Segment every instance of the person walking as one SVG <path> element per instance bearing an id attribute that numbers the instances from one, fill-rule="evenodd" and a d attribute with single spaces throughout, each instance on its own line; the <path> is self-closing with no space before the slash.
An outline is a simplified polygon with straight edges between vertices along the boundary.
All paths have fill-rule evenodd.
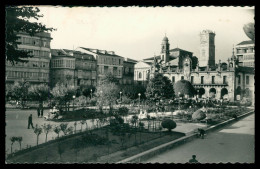
<path id="1" fill-rule="evenodd" d="M 38 119 L 40 116 L 40 108 L 38 106 L 37 111 Z"/>
<path id="2" fill-rule="evenodd" d="M 199 132 L 200 132 L 200 136 L 203 140 L 204 139 L 205 131 L 204 129 L 200 129 Z"/>
<path id="3" fill-rule="evenodd" d="M 33 129 L 34 127 L 33 126 L 32 119 L 32 115 L 31 113 L 28 119 L 28 128 L 29 130 L 31 125 Z"/>
<path id="4" fill-rule="evenodd" d="M 196 161 L 196 155 L 192 155 L 192 159 L 189 160 L 189 163 L 199 163 L 197 159 Z"/>

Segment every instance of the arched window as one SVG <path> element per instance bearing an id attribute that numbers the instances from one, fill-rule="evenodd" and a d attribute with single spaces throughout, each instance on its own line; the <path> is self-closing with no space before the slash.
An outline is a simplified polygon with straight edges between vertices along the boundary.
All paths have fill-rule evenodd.
<path id="1" fill-rule="evenodd" d="M 142 78 L 142 74 L 143 73 L 139 72 L 138 77 L 141 78 Z"/>

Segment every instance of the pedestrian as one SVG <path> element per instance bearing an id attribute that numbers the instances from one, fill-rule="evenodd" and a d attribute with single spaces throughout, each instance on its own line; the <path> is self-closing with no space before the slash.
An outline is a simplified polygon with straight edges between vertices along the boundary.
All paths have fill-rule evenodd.
<path id="1" fill-rule="evenodd" d="M 40 116 L 40 108 L 38 106 L 37 111 L 38 119 Z"/>
<path id="2" fill-rule="evenodd" d="M 192 159 L 189 160 L 189 163 L 198 163 L 198 161 L 196 159 L 196 155 L 192 155 Z"/>
<path id="3" fill-rule="evenodd" d="M 29 130 L 31 125 L 33 129 L 34 127 L 33 126 L 32 119 L 32 115 L 31 113 L 28 119 L 28 128 Z"/>
<path id="4" fill-rule="evenodd" d="M 200 136 L 203 140 L 204 138 L 205 130 L 204 129 L 200 129 L 199 132 L 200 132 Z"/>
<path id="5" fill-rule="evenodd" d="M 41 113 L 41 117 L 43 117 L 43 113 L 44 109 L 42 106 Z"/>

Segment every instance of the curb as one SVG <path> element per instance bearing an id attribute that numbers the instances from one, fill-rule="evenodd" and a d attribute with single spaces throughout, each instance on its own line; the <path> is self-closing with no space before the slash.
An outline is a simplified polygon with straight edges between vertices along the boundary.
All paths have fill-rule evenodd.
<path id="1" fill-rule="evenodd" d="M 133 156 L 125 159 L 118 162 L 116 162 L 116 164 L 121 163 L 131 163 L 140 162 L 150 158 L 154 156 L 164 152 L 179 145 L 183 144 L 189 141 L 191 141 L 195 138 L 197 138 L 197 134 L 193 133 L 195 134 L 193 134 L 186 136 L 183 137 L 161 145 Z M 226 125 L 236 122 L 241 119 L 253 113 L 254 113 L 255 110 L 252 110 L 239 116 L 235 119 L 233 118 L 228 120 L 212 126 L 206 129 L 207 132 L 212 132 Z"/>

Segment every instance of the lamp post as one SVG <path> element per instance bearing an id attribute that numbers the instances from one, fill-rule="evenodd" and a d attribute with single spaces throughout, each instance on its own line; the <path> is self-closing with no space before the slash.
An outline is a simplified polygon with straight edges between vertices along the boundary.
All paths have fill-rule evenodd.
<path id="1" fill-rule="evenodd" d="M 178 92 L 179 100 L 179 111 L 180 109 L 180 94 L 182 93 Z"/>
<path id="2" fill-rule="evenodd" d="M 92 98 L 92 89 L 90 90 L 91 92 L 91 100 Z"/>
<path id="3" fill-rule="evenodd" d="M 140 98 L 141 94 L 140 93 L 138 94 L 139 98 L 139 109 L 140 107 Z"/>
<path id="4" fill-rule="evenodd" d="M 122 99 L 122 95 L 121 97 L 122 93 L 120 90 L 120 106 L 121 108 Z"/>
<path id="5" fill-rule="evenodd" d="M 73 95 L 73 112 L 74 110 L 74 105 L 75 95 Z"/>

